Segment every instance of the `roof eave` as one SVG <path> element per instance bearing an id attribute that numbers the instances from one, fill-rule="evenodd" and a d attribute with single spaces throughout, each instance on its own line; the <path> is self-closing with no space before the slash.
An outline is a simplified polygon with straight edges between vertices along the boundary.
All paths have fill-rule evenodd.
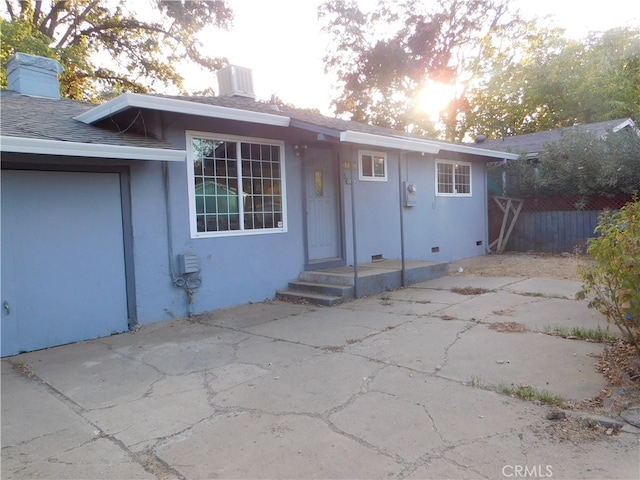
<path id="1" fill-rule="evenodd" d="M 73 118 L 87 124 L 92 124 L 105 119 L 129 108 L 140 108 L 207 117 L 241 121 L 266 125 L 288 127 L 291 119 L 286 116 L 233 108 L 205 104 L 176 99 L 133 93 L 124 93 L 116 98 L 93 108 Z"/>
<path id="2" fill-rule="evenodd" d="M 340 141 L 346 143 L 351 143 L 366 146 L 372 146 L 410 151 L 435 154 L 439 153 L 440 149 L 435 143 L 430 141 L 411 138 L 398 136 L 387 136 L 347 130 L 340 132 Z"/>
<path id="3" fill-rule="evenodd" d="M 38 154 L 95 158 L 104 158 L 134 160 L 148 160 L 174 162 L 184 162 L 186 158 L 186 151 L 157 148 L 138 147 L 102 144 L 85 143 L 43 139 L 37 139 L 21 137 L 0 136 L 0 150 L 4 152 Z"/>
<path id="4" fill-rule="evenodd" d="M 440 145 L 441 150 L 467 154 L 476 155 L 504 160 L 516 160 L 520 158 L 519 154 L 512 153 L 482 148 L 473 147 L 462 145 L 444 143 Z"/>

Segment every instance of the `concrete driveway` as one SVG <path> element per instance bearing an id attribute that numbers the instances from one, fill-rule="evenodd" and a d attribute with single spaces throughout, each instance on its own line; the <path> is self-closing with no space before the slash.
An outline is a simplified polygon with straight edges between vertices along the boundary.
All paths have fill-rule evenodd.
<path id="1" fill-rule="evenodd" d="M 569 438 L 558 436 L 558 421 L 546 418 L 552 407 L 504 395 L 500 388 L 528 385 L 570 401 L 595 397 L 606 384 L 593 365 L 603 345 L 544 334 L 556 327 L 607 328 L 603 318 L 572 297 L 581 284 L 565 280 L 449 276 L 331 308 L 269 301 L 145 327 L 139 331 L 2 359 L 2 478 L 101 479 L 308 478 L 544 478 L 565 479 L 640 478 L 640 450 L 636 430 L 626 427 L 619 435 Z M 526 325 L 527 331 L 515 333 L 489 328 L 511 322 Z M 454 287 L 484 288 L 468 296 L 450 291 Z"/>

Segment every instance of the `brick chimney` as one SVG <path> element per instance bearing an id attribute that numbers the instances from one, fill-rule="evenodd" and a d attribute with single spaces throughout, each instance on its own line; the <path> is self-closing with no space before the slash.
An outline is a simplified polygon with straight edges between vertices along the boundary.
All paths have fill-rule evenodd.
<path id="1" fill-rule="evenodd" d="M 60 88 L 58 79 L 58 75 L 65 70 L 57 60 L 23 53 L 15 53 L 6 64 L 8 85 L 8 89 L 26 95 L 45 97 L 59 99 L 60 97 Z"/>

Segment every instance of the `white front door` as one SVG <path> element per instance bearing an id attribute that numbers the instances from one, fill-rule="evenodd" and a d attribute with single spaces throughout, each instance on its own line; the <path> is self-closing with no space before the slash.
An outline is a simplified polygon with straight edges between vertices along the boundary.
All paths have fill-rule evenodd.
<path id="1" fill-rule="evenodd" d="M 337 167 L 332 150 L 310 149 L 305 153 L 306 177 L 307 236 L 309 263 L 317 263 L 323 260 L 334 260 L 341 257 L 341 246 L 339 204 L 339 192 L 336 173 Z"/>

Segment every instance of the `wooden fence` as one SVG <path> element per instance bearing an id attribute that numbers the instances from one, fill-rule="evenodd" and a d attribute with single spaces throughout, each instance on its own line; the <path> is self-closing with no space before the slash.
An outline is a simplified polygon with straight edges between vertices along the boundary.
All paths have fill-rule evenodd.
<path id="1" fill-rule="evenodd" d="M 505 251 L 555 253 L 585 253 L 588 238 L 595 237 L 594 230 L 598 223 L 599 216 L 606 210 L 616 210 L 633 199 L 630 194 L 613 197 L 594 197 L 584 200 L 577 196 L 557 197 L 543 197 L 525 198 L 520 212 L 505 247 Z M 489 243 L 499 238 L 504 219 L 504 213 L 495 201 L 489 201 Z"/>
<path id="2" fill-rule="evenodd" d="M 587 239 L 594 236 L 594 230 L 598 222 L 598 218 L 602 211 L 573 211 L 521 212 L 506 247 L 507 251 L 525 252 L 530 251 L 550 253 L 585 253 Z"/>

